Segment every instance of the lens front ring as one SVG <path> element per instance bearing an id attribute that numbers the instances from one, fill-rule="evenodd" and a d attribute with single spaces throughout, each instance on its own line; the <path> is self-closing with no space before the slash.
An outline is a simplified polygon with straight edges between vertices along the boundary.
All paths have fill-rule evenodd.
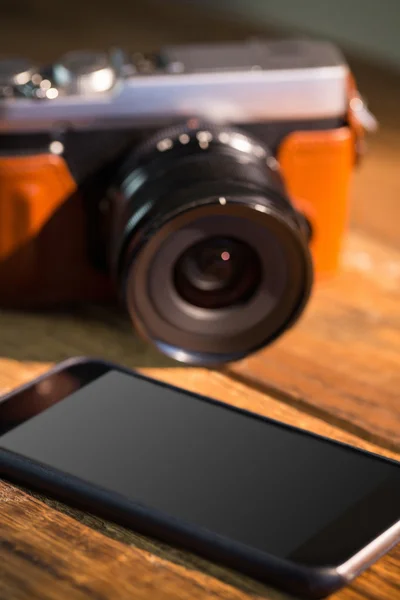
<path id="1" fill-rule="evenodd" d="M 247 198 L 246 204 L 231 198 L 223 208 L 217 198 L 210 198 L 199 207 L 183 210 L 166 220 L 155 235 L 139 248 L 134 246 L 130 249 L 131 263 L 127 262 L 125 292 L 128 309 L 135 326 L 142 335 L 153 342 L 161 351 L 178 360 L 194 364 L 210 365 L 236 360 L 271 342 L 296 320 L 305 305 L 310 293 L 312 278 L 311 258 L 303 238 L 294 225 L 290 225 L 270 208 L 257 204 L 256 199 L 252 205 Z M 287 286 L 279 292 L 280 302 L 268 311 L 268 290 L 264 287 L 254 303 L 236 311 L 232 309 L 200 312 L 189 305 L 185 308 L 181 302 L 174 319 L 173 308 L 168 311 L 168 302 L 173 296 L 172 290 L 168 297 L 163 297 L 160 290 L 167 286 L 165 277 L 171 270 L 164 253 L 160 250 L 165 240 L 175 232 L 182 231 L 188 224 L 197 222 L 204 216 L 216 218 L 222 208 L 226 209 L 223 213 L 226 218 L 228 210 L 243 225 L 246 219 L 258 227 L 263 227 L 266 238 L 275 229 L 279 238 L 279 243 L 285 250 L 288 269 Z M 158 257 L 164 267 L 159 278 L 149 278 L 152 268 L 152 262 Z M 242 330 L 234 332 L 234 323 L 241 319 L 246 324 Z M 250 327 L 249 316 L 257 316 L 257 310 L 261 318 Z M 275 281 L 279 274 L 277 269 L 274 274 Z M 153 299 L 158 292 L 159 302 Z M 269 268 L 276 266 L 275 262 L 271 262 Z M 251 238 L 254 244 L 254 232 Z"/>

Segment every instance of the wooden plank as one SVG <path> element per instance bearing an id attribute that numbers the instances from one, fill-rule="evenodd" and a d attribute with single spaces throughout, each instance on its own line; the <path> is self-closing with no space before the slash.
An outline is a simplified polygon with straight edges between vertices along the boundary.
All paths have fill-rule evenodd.
<path id="1" fill-rule="evenodd" d="M 0 597 L 24 600 L 39 597 L 43 600 L 92 599 L 100 600 L 133 598 L 140 600 L 194 599 L 239 600 L 261 599 L 282 600 L 287 596 L 242 576 L 181 551 L 156 542 L 100 519 L 75 510 L 36 494 L 32 494 L 6 482 L 0 482 L 0 497 L 2 520 L 0 527 Z M 144 370 L 147 374 L 181 386 L 275 418 L 373 451 L 381 451 L 378 447 L 276 400 L 229 379 L 220 373 L 197 369 L 175 368 L 152 368 Z M 400 571 L 400 547 L 381 560 L 351 586 L 333 597 L 338 600 L 358 600 L 372 598 L 383 600 L 394 600 L 399 587 Z M 48 366 L 36 363 L 19 365 L 15 361 L 0 360 L 0 386 L 4 382 L 9 387 L 38 374 Z M 385 455 L 399 459 L 400 455 L 384 450 Z"/>
<path id="2" fill-rule="evenodd" d="M 382 67 L 378 68 L 356 59 L 350 59 L 357 80 L 359 88 L 379 123 L 379 130 L 367 138 L 367 151 L 359 167 L 355 170 L 351 198 L 351 222 L 353 226 L 386 244 L 392 245 L 400 250 L 400 204 L 398 200 L 400 193 L 400 179 L 398 175 L 398 168 L 400 153 L 400 117 L 398 109 L 400 102 L 400 77 L 398 72 Z"/>
<path id="3" fill-rule="evenodd" d="M 292 330 L 274 345 L 247 359 L 228 368 L 228 372 L 248 383 L 256 384 L 279 395 L 282 400 L 339 425 L 385 447 L 400 449 L 400 253 L 377 244 L 363 235 L 354 233 L 349 236 L 344 257 L 343 272 L 329 282 L 318 284 L 306 315 Z"/>

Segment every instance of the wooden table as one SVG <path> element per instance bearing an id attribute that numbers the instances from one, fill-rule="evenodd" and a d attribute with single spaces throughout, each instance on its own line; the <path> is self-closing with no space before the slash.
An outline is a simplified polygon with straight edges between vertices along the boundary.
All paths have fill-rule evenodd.
<path id="1" fill-rule="evenodd" d="M 299 325 L 273 346 L 237 364 L 215 371 L 182 367 L 161 356 L 133 336 L 128 322 L 118 313 L 98 307 L 86 307 L 69 314 L 35 314 L 0 313 L 0 393 L 5 392 L 46 370 L 54 362 L 73 355 L 98 355 L 138 369 L 152 376 L 324 435 L 400 460 L 400 251 L 355 229 L 348 234 L 343 259 L 343 269 L 336 279 L 318 286 L 305 316 Z M 3 481 L 0 486 L 0 598 L 7 600 L 217 600 L 284 599 L 283 594 L 187 553 L 143 537 L 118 526 Z M 394 210 L 383 219 L 376 234 L 395 242 L 400 228 L 393 201 L 399 184 L 395 177 L 400 155 L 398 140 L 393 134 L 400 121 L 393 108 L 400 106 L 399 82 L 382 71 L 360 66 L 365 82 L 380 81 L 393 96 L 382 93 L 382 105 L 376 93 L 375 103 L 384 115 L 384 128 L 373 143 L 372 157 L 356 177 L 355 194 L 377 213 L 375 190 L 383 188 Z M 395 600 L 400 597 L 400 551 L 398 547 L 372 567 L 351 586 L 333 597 L 337 600 Z M 243 26 L 224 24 L 223 35 L 210 17 L 199 17 L 195 24 L 214 23 L 200 39 L 235 36 L 244 30 Z M 164 11 L 151 40 L 165 39 L 163 25 L 174 32 L 174 16 Z M 72 18 L 64 36 L 49 33 L 50 42 L 62 47 L 73 34 Z M 369 221 L 362 212 L 355 224 L 365 224 L 368 231 L 374 228 L 374 219 Z M 40 30 L 41 23 L 25 22 L 26 32 Z M 127 28 L 120 17 L 120 32 L 127 37 Z M 133 30 L 144 38 L 144 31 L 133 24 Z M 100 24 L 101 7 L 97 7 L 97 19 Z M 26 47 L 33 37 L 22 40 Z M 143 13 L 151 16 L 151 10 L 143 8 Z"/>

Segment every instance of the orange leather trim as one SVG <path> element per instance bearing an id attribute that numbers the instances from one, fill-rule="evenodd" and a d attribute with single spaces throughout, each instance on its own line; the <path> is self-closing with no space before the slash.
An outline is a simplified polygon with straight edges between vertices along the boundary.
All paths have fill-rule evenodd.
<path id="1" fill-rule="evenodd" d="M 50 154 L 42 154 L 33 156 L 5 157 L 0 157 L 0 261 L 4 260 L 37 234 L 57 209 L 76 189 L 76 185 L 63 158 L 59 156 Z"/>
<path id="2" fill-rule="evenodd" d="M 289 134 L 279 148 L 278 158 L 287 187 L 293 201 L 306 215 L 312 224 L 313 234 L 311 245 L 316 273 L 319 277 L 333 274 L 338 266 L 342 239 L 348 221 L 348 199 L 350 179 L 354 163 L 354 135 L 349 126 L 327 131 L 302 131 Z"/>

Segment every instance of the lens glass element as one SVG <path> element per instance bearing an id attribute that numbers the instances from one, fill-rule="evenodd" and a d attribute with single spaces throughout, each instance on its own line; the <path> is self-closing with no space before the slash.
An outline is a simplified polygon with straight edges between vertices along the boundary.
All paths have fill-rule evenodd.
<path id="1" fill-rule="evenodd" d="M 261 280 L 261 263 L 257 253 L 246 242 L 230 237 L 210 237 L 190 247 L 178 259 L 174 271 L 174 281 L 177 292 L 187 302 L 198 307 L 212 309 L 223 308 L 243 303 L 249 300 L 256 291 Z"/>

